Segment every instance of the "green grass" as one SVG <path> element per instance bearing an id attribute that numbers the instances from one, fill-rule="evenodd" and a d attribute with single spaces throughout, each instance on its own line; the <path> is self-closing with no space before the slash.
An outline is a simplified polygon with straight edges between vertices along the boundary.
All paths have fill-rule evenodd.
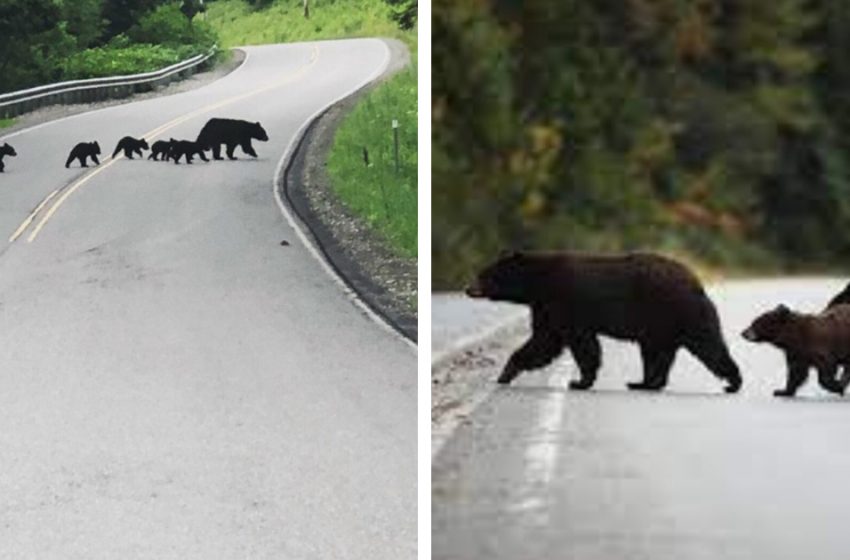
<path id="1" fill-rule="evenodd" d="M 0 118 L 0 129 L 6 128 L 11 126 L 15 123 L 15 119 L 13 118 Z"/>
<path id="2" fill-rule="evenodd" d="M 400 254 L 412 257 L 417 256 L 417 76 L 415 63 L 366 95 L 338 128 L 328 160 L 328 168 L 333 188 L 343 202 L 386 238 Z M 392 9 L 382 0 L 310 0 L 310 19 L 304 20 L 300 1 L 280 0 L 265 8 L 253 9 L 242 0 L 220 0 L 209 5 L 206 20 L 216 31 L 224 48 L 242 45 L 356 37 L 388 37 L 400 39 L 408 45 L 416 61 L 416 31 L 401 31 L 392 17 Z M 399 120 L 400 159 L 398 174 L 394 167 L 392 119 Z M 363 157 L 363 148 L 368 150 L 371 165 L 366 166 Z"/>
<path id="3" fill-rule="evenodd" d="M 402 38 L 409 34 L 402 32 L 391 18 L 391 8 L 382 0 L 311 0 L 310 5 L 310 19 L 303 18 L 301 2 L 289 0 L 280 0 L 267 7 L 258 9 L 251 8 L 244 0 L 219 0 L 208 5 L 206 20 L 218 33 L 221 46 L 227 48 L 243 45 L 291 42 L 337 38 L 374 36 Z"/>
<path id="4" fill-rule="evenodd" d="M 393 246 L 406 256 L 416 257 L 417 250 L 417 78 L 415 65 L 405 69 L 388 82 L 369 93 L 346 118 L 338 130 L 328 161 L 328 169 L 333 187 L 343 201 L 386 237 Z M 399 121 L 399 173 L 395 169 L 392 123 L 393 118 Z M 363 147 L 368 150 L 370 165 L 366 166 L 363 157 Z"/>

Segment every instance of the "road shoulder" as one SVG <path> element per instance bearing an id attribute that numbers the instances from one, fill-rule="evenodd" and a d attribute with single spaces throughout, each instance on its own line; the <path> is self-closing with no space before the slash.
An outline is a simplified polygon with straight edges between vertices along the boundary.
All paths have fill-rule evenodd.
<path id="1" fill-rule="evenodd" d="M 299 142 L 293 157 L 283 171 L 282 194 L 301 221 L 307 225 L 318 247 L 328 262 L 365 303 L 401 334 L 412 341 L 417 341 L 417 259 L 398 256 L 379 235 L 361 218 L 350 211 L 339 199 L 333 190 L 326 169 L 326 162 L 336 131 L 345 118 L 363 96 L 409 64 L 409 53 L 403 43 L 396 40 L 384 39 L 390 51 L 390 61 L 384 73 L 375 81 L 330 107 L 312 122 Z"/>

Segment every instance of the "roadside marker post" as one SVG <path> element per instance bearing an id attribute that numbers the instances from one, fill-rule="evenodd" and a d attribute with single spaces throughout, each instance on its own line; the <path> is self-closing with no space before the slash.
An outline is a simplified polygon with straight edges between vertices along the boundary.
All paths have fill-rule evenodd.
<path id="1" fill-rule="evenodd" d="M 398 120 L 394 119 L 392 121 L 392 126 L 394 138 L 394 149 L 395 171 L 396 175 L 400 174 L 399 173 L 399 139 L 398 132 L 399 124 Z"/>

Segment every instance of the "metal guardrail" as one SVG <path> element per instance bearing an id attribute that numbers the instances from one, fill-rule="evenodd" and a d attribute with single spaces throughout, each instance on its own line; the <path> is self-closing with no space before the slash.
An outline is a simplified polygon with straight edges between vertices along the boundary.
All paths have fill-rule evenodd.
<path id="1" fill-rule="evenodd" d="M 201 54 L 156 71 L 140 74 L 81 80 L 67 81 L 8 93 L 0 95 L 0 117 L 9 118 L 49 105 L 83 103 L 126 97 L 136 93 L 148 91 L 192 74 L 199 70 L 216 52 L 218 45 L 214 45 L 207 54 Z"/>

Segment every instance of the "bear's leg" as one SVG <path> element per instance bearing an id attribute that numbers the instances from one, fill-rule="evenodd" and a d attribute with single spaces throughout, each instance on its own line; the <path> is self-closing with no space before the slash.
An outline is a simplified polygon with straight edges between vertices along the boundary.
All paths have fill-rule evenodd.
<path id="1" fill-rule="evenodd" d="M 499 384 L 508 384 L 519 375 L 522 371 L 544 367 L 550 363 L 559 356 L 563 348 L 563 344 L 559 338 L 551 333 L 534 333 L 530 339 L 511 356 L 498 379 Z"/>
<path id="2" fill-rule="evenodd" d="M 152 160 L 156 161 L 156 152 L 152 151 L 149 155 L 147 159 L 149 160 L 154 159 Z"/>
<path id="3" fill-rule="evenodd" d="M 644 377 L 642 381 L 627 383 L 627 387 L 632 390 L 638 390 L 659 391 L 664 389 L 667 385 L 670 371 L 678 348 L 664 345 L 644 343 L 640 345 L 643 365 Z"/>
<path id="4" fill-rule="evenodd" d="M 258 157 L 257 154 L 252 147 L 250 138 L 242 142 L 241 145 L 243 152 L 255 158 Z"/>
<path id="5" fill-rule="evenodd" d="M 728 393 L 735 393 L 740 389 L 742 382 L 739 368 L 731 356 L 718 327 L 689 340 L 685 344 L 686 348 L 706 366 L 714 375 L 728 383 L 724 390 Z"/>
<path id="6" fill-rule="evenodd" d="M 838 368 L 837 364 L 822 364 L 818 366 L 818 380 L 821 387 L 830 392 L 843 396 L 846 385 L 841 382 L 838 377 Z"/>
<path id="7" fill-rule="evenodd" d="M 228 158 L 232 160 L 233 160 L 237 159 L 234 154 L 234 150 L 235 150 L 237 144 L 233 143 L 227 143 L 226 146 L 226 153 Z"/>
<path id="8" fill-rule="evenodd" d="M 131 148 L 125 146 L 124 150 L 124 154 L 126 158 L 132 160 L 133 158 L 133 152 Z"/>
<path id="9" fill-rule="evenodd" d="M 790 355 L 786 354 L 786 359 L 788 370 L 787 375 L 786 388 L 774 391 L 774 396 L 789 397 L 793 397 L 800 386 L 804 384 L 807 379 L 809 365 L 805 361 Z"/>
<path id="10" fill-rule="evenodd" d="M 88 167 L 87 162 L 88 155 L 81 155 L 77 156 L 79 161 L 80 161 L 81 167 Z"/>
<path id="11" fill-rule="evenodd" d="M 581 377 L 578 381 L 570 381 L 569 388 L 573 390 L 586 390 L 591 388 L 596 380 L 598 371 L 601 366 L 601 348 L 597 337 L 591 334 L 570 339 L 567 343 L 579 368 Z"/>
<path id="12" fill-rule="evenodd" d="M 223 159 L 221 155 L 221 144 L 216 143 L 212 147 L 213 159 L 217 160 L 221 160 Z"/>
<path id="13" fill-rule="evenodd" d="M 838 377 L 838 381 L 842 387 L 842 391 L 846 390 L 847 386 L 850 385 L 850 362 L 844 362 L 840 364 L 841 368 L 841 372 Z"/>
<path id="14" fill-rule="evenodd" d="M 1 157 L 0 159 L 0 172 L 3 172 L 5 168 L 5 165 Z"/>
<path id="15" fill-rule="evenodd" d="M 207 162 L 209 161 L 205 154 L 203 150 L 198 150 L 197 154 L 200 158 L 202 160 L 205 162 Z"/>
<path id="16" fill-rule="evenodd" d="M 92 153 L 91 157 L 95 164 L 96 165 L 100 165 L 100 163 L 97 157 L 97 155 L 93 154 Z"/>

